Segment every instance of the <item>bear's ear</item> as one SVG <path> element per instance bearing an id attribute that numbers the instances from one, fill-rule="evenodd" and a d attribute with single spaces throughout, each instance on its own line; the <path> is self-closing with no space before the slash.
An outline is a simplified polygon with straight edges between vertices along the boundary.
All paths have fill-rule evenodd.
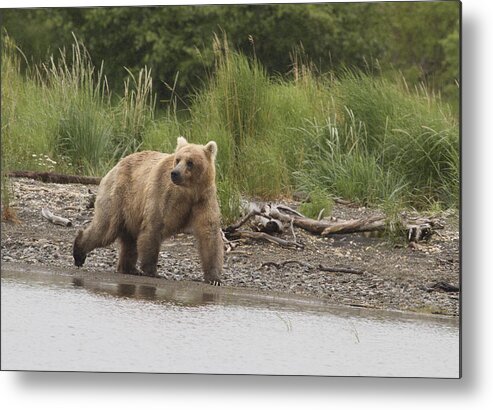
<path id="1" fill-rule="evenodd" d="M 215 141 L 211 141 L 207 143 L 204 148 L 206 152 L 210 154 L 212 160 L 215 160 L 218 148 L 216 143 Z"/>
<path id="2" fill-rule="evenodd" d="M 175 152 L 179 150 L 179 149 L 188 144 L 187 140 L 182 136 L 179 136 L 177 139 L 177 146 Z"/>

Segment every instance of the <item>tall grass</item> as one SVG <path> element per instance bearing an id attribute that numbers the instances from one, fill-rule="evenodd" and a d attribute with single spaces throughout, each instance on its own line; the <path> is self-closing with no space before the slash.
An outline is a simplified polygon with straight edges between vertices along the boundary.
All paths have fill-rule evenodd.
<path id="1" fill-rule="evenodd" d="M 8 83 L 3 83 L 2 91 L 10 92 L 16 101 L 5 99 L 6 110 L 15 110 L 18 114 L 8 141 L 11 145 L 14 161 L 13 166 L 34 169 L 46 166 L 46 162 L 39 161 L 40 157 L 48 157 L 50 165 L 59 171 L 81 173 L 93 175 L 102 175 L 121 157 L 139 149 L 150 125 L 154 123 L 155 97 L 152 91 L 152 80 L 150 70 L 143 68 L 134 76 L 129 72 L 122 96 L 112 96 L 104 73 L 103 64 L 97 69 L 92 62 L 88 50 L 75 38 L 69 52 L 61 50 L 47 62 L 28 68 L 26 75 L 21 75 L 20 70 L 12 71 Z M 2 72 L 18 60 L 19 52 L 13 45 L 3 59 Z M 4 44 L 11 40 L 4 35 Z"/>
<path id="2" fill-rule="evenodd" d="M 119 156 L 123 156 L 129 153 L 137 151 L 143 143 L 146 130 L 153 122 L 156 105 L 156 97 L 152 90 L 152 81 L 151 70 L 145 67 L 138 72 L 137 76 L 134 75 L 127 69 L 129 76 L 124 83 L 124 94 L 119 102 L 118 109 L 115 111 L 120 127 L 117 144 Z"/>
<path id="3" fill-rule="evenodd" d="M 208 79 L 206 87 L 197 94 L 190 109 L 192 134 L 202 141 L 212 137 L 218 141 L 220 147 L 219 162 L 223 174 L 235 179 L 241 191 L 256 196 L 271 198 L 289 194 L 294 188 L 293 171 L 301 167 L 311 144 L 297 129 L 311 119 L 322 118 L 326 115 L 329 106 L 323 84 L 308 72 L 299 75 L 294 82 L 288 82 L 279 77 L 272 78 L 267 76 L 259 61 L 231 50 L 226 39 L 221 40 L 215 36 L 214 45 L 216 59 L 215 70 Z"/>
<path id="4" fill-rule="evenodd" d="M 38 159 L 47 157 L 55 170 L 102 175 L 121 157 L 136 150 L 151 149 L 169 152 L 174 150 L 177 136 L 184 135 L 190 142 L 203 143 L 213 139 L 218 143 L 217 174 L 218 193 L 223 216 L 227 222 L 239 215 L 240 194 L 265 198 L 289 197 L 294 190 L 305 190 L 316 201 L 304 207 L 311 213 L 318 213 L 320 207 L 331 208 L 330 196 L 339 196 L 364 204 L 381 206 L 389 210 L 410 206 L 418 208 L 459 206 L 459 135 L 457 122 L 441 99 L 424 88 L 409 89 L 404 81 L 348 70 L 338 74 L 320 75 L 303 59 L 295 56 L 291 78 L 268 76 L 259 61 L 232 50 L 225 39 L 215 37 L 214 44 L 216 62 L 202 89 L 197 91 L 185 112 L 178 112 L 175 104 L 167 105 L 157 112 L 150 69 L 145 68 L 136 74 L 129 73 L 122 96 L 111 96 L 102 67 L 95 68 L 86 49 L 75 38 L 71 53 L 62 52 L 45 64 L 32 68 L 23 77 L 19 69 L 21 55 L 14 45 L 2 48 L 2 168 L 7 155 L 8 167 L 35 169 L 45 166 Z"/>
<path id="5" fill-rule="evenodd" d="M 11 170 L 13 160 L 16 155 L 15 150 L 15 145 L 13 139 L 13 133 L 15 133 L 15 125 L 17 121 L 18 111 L 18 97 L 15 90 L 20 89 L 21 85 L 19 81 L 20 73 L 20 55 L 17 51 L 14 43 L 10 37 L 3 35 L 3 40 L 1 56 L 1 75 L 2 79 L 1 98 L 1 132 L 2 136 L 1 159 L 1 192 L 2 218 L 6 219 L 9 213 L 11 193 L 11 188 L 7 174 Z"/>
<path id="6" fill-rule="evenodd" d="M 336 83 L 335 90 L 337 106 L 345 108 L 342 112 L 344 127 L 342 134 L 352 147 L 366 158 L 371 157 L 385 175 L 380 186 L 395 186 L 395 190 L 389 188 L 376 197 L 381 201 L 389 197 L 389 193 L 398 193 L 407 202 L 414 206 L 427 206 L 426 202 L 438 201 L 448 206 L 457 206 L 459 173 L 458 165 L 459 151 L 459 140 L 458 125 L 447 106 L 441 102 L 439 97 L 430 93 L 424 86 L 413 90 L 409 89 L 404 81 L 391 81 L 385 78 L 375 78 L 359 72 L 346 72 Z M 375 202 L 369 194 L 369 202 Z"/>

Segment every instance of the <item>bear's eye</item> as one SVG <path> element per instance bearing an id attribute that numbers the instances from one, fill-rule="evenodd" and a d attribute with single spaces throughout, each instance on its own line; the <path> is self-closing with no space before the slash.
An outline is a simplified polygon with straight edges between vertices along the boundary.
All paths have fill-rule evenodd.
<path id="1" fill-rule="evenodd" d="M 190 159 L 189 161 L 188 159 L 187 164 L 188 169 L 192 169 L 193 167 L 193 163 Z"/>
<path id="2" fill-rule="evenodd" d="M 175 161 L 176 166 L 181 160 L 180 158 L 176 158 Z"/>

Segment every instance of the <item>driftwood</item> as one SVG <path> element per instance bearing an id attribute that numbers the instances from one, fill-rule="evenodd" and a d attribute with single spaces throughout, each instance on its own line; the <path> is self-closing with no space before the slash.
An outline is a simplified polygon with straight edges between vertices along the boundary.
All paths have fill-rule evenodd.
<path id="1" fill-rule="evenodd" d="M 268 216 L 286 223 L 291 223 L 295 226 L 303 229 L 315 235 L 328 236 L 334 234 L 345 234 L 352 233 L 382 231 L 388 229 L 388 223 L 385 217 L 377 216 L 346 221 L 322 220 L 318 220 L 296 215 L 287 215 L 281 211 L 281 207 L 271 207 L 269 209 Z M 402 230 L 406 232 L 408 241 L 417 241 L 430 238 L 434 230 L 444 228 L 438 219 L 418 218 L 412 218 L 402 215 L 398 223 Z"/>
<path id="2" fill-rule="evenodd" d="M 291 241 L 276 237 L 268 234 L 264 232 L 258 232 L 239 230 L 228 234 L 228 237 L 234 239 L 256 239 L 265 240 L 270 242 L 275 243 L 281 246 L 289 248 L 303 248 L 303 244 L 299 243 L 300 242 Z"/>
<path id="3" fill-rule="evenodd" d="M 223 229 L 224 233 L 232 233 L 242 226 L 249 220 L 253 217 L 261 213 L 260 212 L 256 210 L 252 210 L 235 223 Z"/>
<path id="4" fill-rule="evenodd" d="M 382 230 L 386 229 L 386 220 L 382 217 L 369 217 L 371 218 L 366 218 L 346 221 L 330 222 L 328 226 L 322 231 L 321 236 L 327 236 L 331 234 L 342 234 L 347 233 L 366 232 Z"/>
<path id="5" fill-rule="evenodd" d="M 338 267 L 327 267 L 320 264 L 318 267 L 319 270 L 328 272 L 337 273 L 345 273 L 361 275 L 365 274 L 365 272 L 364 271 L 350 268 Z"/>
<path id="6" fill-rule="evenodd" d="M 441 282 L 437 282 L 430 286 L 424 289 L 428 292 L 436 291 L 451 292 L 456 293 L 460 291 L 460 288 L 456 286 L 450 284 L 446 282 L 440 281 Z"/>
<path id="7" fill-rule="evenodd" d="M 225 228 L 224 231 L 228 238 L 239 239 L 249 238 L 254 239 L 262 239 L 282 246 L 302 248 L 303 246 L 297 239 L 294 227 L 300 228 L 315 235 L 324 236 L 355 233 L 384 231 L 390 229 L 389 223 L 384 216 L 375 216 L 344 221 L 333 218 L 320 220 L 320 216 L 316 219 L 308 218 L 288 206 L 282 205 L 266 204 L 262 206 L 254 203 L 246 203 L 243 207 L 247 214 L 237 222 Z M 436 230 L 444 227 L 438 219 L 418 218 L 411 218 L 403 213 L 393 229 L 401 231 L 405 234 L 409 242 L 417 242 L 430 237 Z M 270 234 L 284 232 L 289 227 L 294 241 L 290 241 L 276 237 Z M 255 232 L 238 229 L 253 218 Z M 357 274 L 361 272 L 346 272 Z"/>
<path id="8" fill-rule="evenodd" d="M 72 183 L 96 185 L 100 184 L 101 178 L 99 177 L 80 176 L 74 175 L 70 175 L 48 172 L 24 171 L 13 171 L 8 173 L 8 177 L 21 178 L 27 178 L 37 180 L 44 182 L 53 183 L 65 184 Z"/>
<path id="9" fill-rule="evenodd" d="M 279 210 L 281 208 L 272 208 L 269 213 L 270 216 L 284 222 L 292 222 L 294 226 L 301 228 L 313 234 L 327 236 L 330 234 L 341 233 L 351 233 L 375 230 L 380 230 L 385 228 L 385 222 L 383 217 L 376 217 L 356 220 L 346 221 L 318 220 L 296 215 L 287 215 Z"/>
<path id="10" fill-rule="evenodd" d="M 238 245 L 238 240 L 234 241 L 231 241 L 227 239 L 225 234 L 224 231 L 221 231 L 222 237 L 223 242 L 226 253 L 228 253 L 235 249 Z"/>
<path id="11" fill-rule="evenodd" d="M 268 212 L 263 213 L 265 214 L 260 213 L 255 216 L 256 227 L 259 231 L 270 234 L 274 233 L 279 234 L 284 231 L 284 224 L 277 219 L 268 216 Z M 295 240 L 296 242 L 296 237 Z"/>
<path id="12" fill-rule="evenodd" d="M 284 232 L 284 224 L 280 220 L 273 218 L 268 215 L 268 209 L 269 205 L 264 205 L 261 210 L 259 205 L 255 203 L 249 202 L 243 204 L 243 209 L 247 212 L 245 216 L 236 223 L 226 228 L 226 231 L 231 232 L 235 231 L 237 229 L 253 218 L 253 222 L 257 231 L 264 232 L 270 234 L 276 233 L 278 234 Z"/>
<path id="13" fill-rule="evenodd" d="M 280 269 L 288 264 L 297 264 L 306 268 L 309 270 L 314 270 L 316 269 L 322 271 L 336 273 L 345 273 L 361 275 L 365 274 L 365 271 L 350 268 L 338 267 L 328 267 L 320 264 L 316 266 L 312 266 L 311 264 L 304 262 L 296 260 L 287 260 L 282 262 L 273 262 L 271 261 L 262 263 L 261 268 L 267 266 L 272 266 L 276 268 L 276 269 Z"/>
<path id="14" fill-rule="evenodd" d="M 51 211 L 46 208 L 42 208 L 41 212 L 42 216 L 50 222 L 54 224 L 63 226 L 67 227 L 71 227 L 72 226 L 72 222 L 68 219 L 58 216 L 54 215 Z"/>

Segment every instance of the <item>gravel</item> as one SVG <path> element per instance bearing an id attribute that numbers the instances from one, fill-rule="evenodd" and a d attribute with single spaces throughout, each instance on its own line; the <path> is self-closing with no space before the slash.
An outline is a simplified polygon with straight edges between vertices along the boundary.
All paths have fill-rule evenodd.
<path id="1" fill-rule="evenodd" d="M 321 238 L 300 230 L 296 231 L 297 239 L 305 245 L 303 249 L 285 249 L 270 243 L 247 241 L 225 255 L 223 285 L 276 291 L 313 296 L 335 304 L 456 316 L 459 314 L 459 293 L 432 288 L 435 283 L 442 282 L 459 287 L 459 245 L 458 216 L 454 214 L 442 214 L 445 228 L 428 241 L 410 246 L 381 238 L 356 234 Z M 97 193 L 97 186 L 87 186 L 76 184 L 54 184 L 19 178 L 12 180 L 13 195 L 11 201 L 19 222 L 2 221 L 1 262 L 73 268 L 72 244 L 78 230 L 91 220 L 94 210 L 85 208 L 92 193 Z M 202 275 L 198 255 L 192 236 L 180 234 L 162 243 L 157 273 L 166 279 L 179 280 L 202 280 Z M 94 250 L 88 257 L 82 271 L 115 270 L 118 255 L 116 243 L 106 248 Z M 331 216 L 346 219 L 375 215 L 376 210 L 336 205 Z M 41 208 L 47 208 L 55 214 L 71 220 L 73 226 L 67 227 L 52 224 L 41 216 Z M 319 264 L 331 267 L 345 267 L 364 271 L 364 274 L 330 273 L 315 269 Z M 261 265 L 266 262 L 281 263 L 292 260 L 281 268 Z"/>

